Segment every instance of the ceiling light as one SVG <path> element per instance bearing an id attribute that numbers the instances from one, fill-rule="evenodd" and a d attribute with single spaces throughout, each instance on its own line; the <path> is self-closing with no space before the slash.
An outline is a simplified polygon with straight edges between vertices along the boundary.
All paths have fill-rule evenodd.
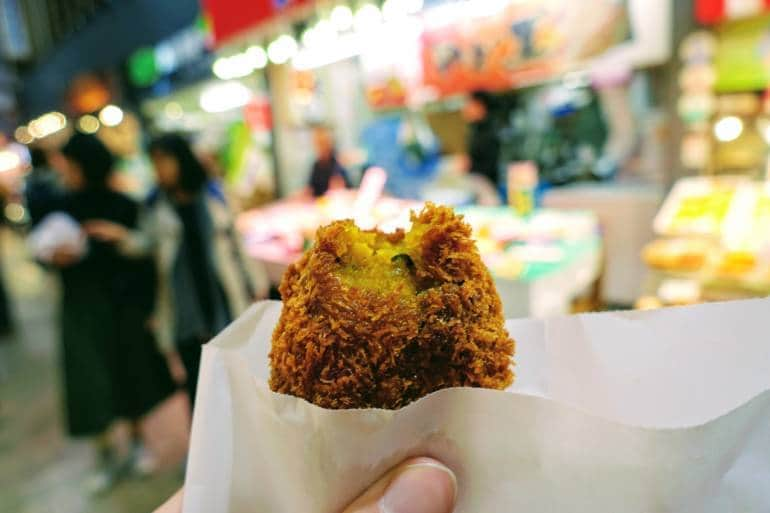
<path id="1" fill-rule="evenodd" d="M 248 103 L 252 96 L 251 91 L 244 85 L 236 81 L 214 84 L 204 89 L 200 96 L 199 102 L 203 111 L 210 113 L 216 113 L 223 112 L 240 107 Z"/>
<path id="2" fill-rule="evenodd" d="M 122 121 L 124 117 L 123 110 L 118 107 L 114 105 L 107 105 L 100 111 L 99 115 L 99 119 L 103 125 L 110 127 L 119 125 Z"/>
<path id="3" fill-rule="evenodd" d="M 354 17 L 352 11 L 347 5 L 338 5 L 331 11 L 330 18 L 331 22 L 336 30 L 343 32 L 348 30 L 353 27 Z"/>
<path id="4" fill-rule="evenodd" d="M 25 126 L 20 126 L 14 131 L 14 136 L 17 141 L 22 144 L 29 144 L 33 142 L 35 138 L 29 131 L 29 129 Z"/>
<path id="5" fill-rule="evenodd" d="M 298 52 L 298 46 L 296 40 L 289 35 L 285 34 L 279 37 L 269 45 L 267 51 L 270 61 L 276 64 L 283 64 L 289 61 Z"/>
<path id="6" fill-rule="evenodd" d="M 178 120 L 182 118 L 184 113 L 182 106 L 178 102 L 174 101 L 170 101 L 165 105 L 164 110 L 165 115 L 170 119 Z"/>
<path id="7" fill-rule="evenodd" d="M 66 117 L 62 113 L 54 111 L 43 115 L 30 122 L 28 128 L 30 135 L 36 138 L 42 138 L 52 134 L 62 129 L 66 126 Z"/>
<path id="8" fill-rule="evenodd" d="M 722 142 L 729 142 L 739 138 L 743 131 L 743 121 L 739 118 L 735 116 L 728 116 L 722 118 L 715 123 L 714 128 L 714 133 L 717 139 Z"/>
<path id="9" fill-rule="evenodd" d="M 88 134 L 93 134 L 97 132 L 100 127 L 100 123 L 98 119 L 92 115 L 88 114 L 81 117 L 78 122 L 78 127 L 81 132 Z"/>
<path id="10" fill-rule="evenodd" d="M 261 69 L 265 67 L 268 62 L 268 57 L 266 51 L 260 46 L 250 46 L 246 51 L 246 55 L 248 56 L 251 66 L 255 69 Z"/>
<path id="11" fill-rule="evenodd" d="M 382 14 L 379 8 L 372 4 L 365 4 L 357 11 L 354 17 L 354 25 L 357 31 L 361 32 L 365 32 L 377 26 L 382 21 Z"/>

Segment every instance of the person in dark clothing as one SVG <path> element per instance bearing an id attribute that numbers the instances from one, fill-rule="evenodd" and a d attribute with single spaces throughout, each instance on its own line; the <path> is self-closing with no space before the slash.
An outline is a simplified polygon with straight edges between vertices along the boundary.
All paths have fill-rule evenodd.
<path id="1" fill-rule="evenodd" d="M 107 222 L 89 225 L 89 233 L 101 239 L 116 242 L 126 256 L 154 255 L 159 279 L 156 296 L 155 325 L 161 345 L 178 365 L 177 378 L 185 382 L 190 401 L 194 405 L 202 346 L 249 306 L 254 299 L 267 296 L 268 280 L 263 268 L 244 258 L 224 197 L 215 183 L 209 181 L 207 174 L 185 139 L 177 134 L 169 134 L 152 141 L 149 151 L 159 187 L 147 203 L 144 224 L 139 230 L 127 230 L 122 226 Z"/>
<path id="2" fill-rule="evenodd" d="M 77 437 L 93 437 L 97 443 L 101 467 L 90 484 L 99 493 L 112 485 L 122 471 L 146 457 L 139 438 L 138 421 L 154 407 L 172 394 L 175 388 L 165 360 L 157 348 L 148 324 L 153 304 L 154 279 L 152 262 L 148 260 L 130 260 L 119 254 L 114 244 L 89 237 L 87 253 L 81 257 L 67 247 L 60 247 L 54 253 L 52 263 L 59 268 L 62 284 L 61 331 L 63 354 L 67 425 L 70 435 Z M 95 136 L 75 133 L 61 150 L 65 160 L 62 176 L 67 192 L 62 201 L 62 210 L 84 226 L 96 219 L 107 220 L 130 229 L 136 227 L 138 220 L 138 205 L 125 196 L 109 189 L 107 184 L 114 158 Z M 118 419 L 129 419 L 134 425 L 134 448 L 129 457 L 120 461 L 111 444 L 109 430 Z"/>
<path id="3" fill-rule="evenodd" d="M 311 172 L 308 185 L 309 191 L 314 198 L 322 196 L 330 189 L 339 189 L 351 186 L 347 171 L 337 160 L 333 136 L 329 128 L 325 126 L 319 125 L 313 128 L 313 141 L 316 157 Z"/>
<path id="4" fill-rule="evenodd" d="M 499 127 L 493 115 L 494 102 L 491 94 L 483 91 L 476 91 L 470 94 L 462 111 L 463 118 L 469 125 L 469 136 L 467 145 L 468 149 L 469 171 L 484 176 L 497 186 L 499 182 L 499 156 L 501 144 L 499 134 Z"/>

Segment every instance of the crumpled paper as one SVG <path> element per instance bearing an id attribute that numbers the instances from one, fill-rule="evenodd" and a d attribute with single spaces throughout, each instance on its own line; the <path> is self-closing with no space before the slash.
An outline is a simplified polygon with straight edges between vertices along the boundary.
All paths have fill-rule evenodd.
<path id="1" fill-rule="evenodd" d="M 454 469 L 459 485 L 457 512 L 464 513 L 643 513 L 666 512 L 719 513 L 767 513 L 770 509 L 770 300 L 765 299 L 642 312 L 591 314 L 545 320 L 511 320 L 506 325 L 517 342 L 516 383 L 507 391 L 456 388 L 439 391 L 397 411 L 367 410 L 332 411 L 268 390 L 268 354 L 272 330 L 280 313 L 280 302 L 259 302 L 204 349 L 185 488 L 184 513 L 338 513 L 386 470 L 409 456 L 431 455 Z"/>

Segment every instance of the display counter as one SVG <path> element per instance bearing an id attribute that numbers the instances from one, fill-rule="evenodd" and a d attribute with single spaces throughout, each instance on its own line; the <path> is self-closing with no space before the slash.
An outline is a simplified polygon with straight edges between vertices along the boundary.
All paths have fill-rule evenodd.
<path id="1" fill-rule="evenodd" d="M 724 300 L 745 297 L 764 296 L 770 294 L 770 183 L 754 181 L 741 177 L 694 177 L 680 180 L 673 188 L 655 220 L 654 227 L 659 238 L 647 246 L 643 253 L 644 261 L 656 272 L 657 278 L 651 285 L 659 290 L 647 290 L 661 297 L 664 303 L 686 303 L 704 300 Z M 660 294 L 664 291 L 675 290 L 673 298 L 667 293 Z M 686 297 L 679 297 L 679 291 L 684 291 Z M 671 282 L 679 285 L 672 288 Z"/>
<path id="2" fill-rule="evenodd" d="M 601 241 L 596 217 L 592 213 L 577 211 L 540 210 L 525 218 L 517 216 L 512 209 L 505 207 L 468 207 L 459 209 L 471 226 L 482 257 L 491 270 L 503 302 L 506 318 L 525 317 L 540 317 L 569 313 L 572 300 L 590 291 L 601 271 Z M 420 207 L 420 203 L 385 197 L 365 204 L 358 203 L 355 191 L 341 191 L 317 200 L 286 200 L 243 213 L 238 219 L 238 228 L 244 236 L 247 254 L 265 264 L 272 283 L 277 285 L 287 267 L 299 258 L 310 243 L 317 228 L 334 220 L 352 218 L 362 227 L 370 228 L 376 226 L 387 231 L 409 226 L 409 209 Z"/>

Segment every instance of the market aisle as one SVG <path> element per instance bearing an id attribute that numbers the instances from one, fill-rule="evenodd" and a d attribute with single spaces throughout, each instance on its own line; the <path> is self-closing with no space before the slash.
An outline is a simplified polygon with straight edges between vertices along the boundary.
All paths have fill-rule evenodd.
<path id="1" fill-rule="evenodd" d="M 131 478 L 121 483 L 108 495 L 92 500 L 83 491 L 83 479 L 91 463 L 91 452 L 87 443 L 71 441 L 64 436 L 60 408 L 59 371 L 54 321 L 55 317 L 56 283 L 33 263 L 26 260 L 20 238 L 6 232 L 1 235 L 4 271 L 12 299 L 17 326 L 15 338 L 0 343 L 0 513 L 130 513 L 150 511 L 181 485 L 181 473 L 177 464 L 155 477 L 146 479 Z"/>

